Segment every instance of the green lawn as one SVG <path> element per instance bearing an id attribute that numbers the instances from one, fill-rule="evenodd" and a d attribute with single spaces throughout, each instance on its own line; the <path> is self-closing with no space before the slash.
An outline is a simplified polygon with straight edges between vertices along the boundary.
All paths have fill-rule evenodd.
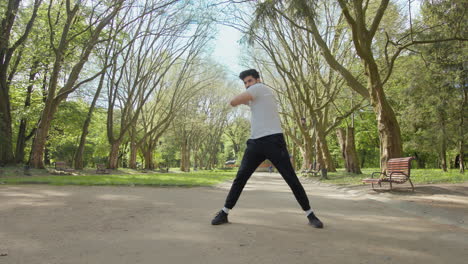
<path id="1" fill-rule="evenodd" d="M 143 173 L 139 171 L 128 169 L 121 169 L 114 171 L 110 175 L 95 174 L 95 169 L 88 169 L 81 172 L 74 176 L 68 175 L 51 175 L 47 170 L 31 170 L 32 176 L 23 176 L 23 168 L 11 167 L 1 169 L 0 180 L 0 184 L 40 184 L 63 185 L 119 185 L 134 186 L 138 185 L 151 186 L 211 186 L 233 178 L 235 177 L 236 170 L 193 171 L 189 173 L 182 173 L 177 169 L 171 168 L 170 173 L 163 173 L 151 172 Z M 448 172 L 443 172 L 439 169 L 411 169 L 411 175 L 412 181 L 416 184 L 447 183 L 459 183 L 468 181 L 468 173 L 461 174 L 456 170 L 451 170 Z M 328 173 L 329 180 L 322 180 L 322 182 L 341 185 L 358 185 L 362 184 L 361 180 L 370 176 L 371 173 L 380 169 L 376 168 L 365 168 L 362 175 L 358 175 L 345 173 L 343 169 L 339 169 L 338 172 Z"/>
<path id="2" fill-rule="evenodd" d="M 19 170 L 9 171 L 2 177 L 0 177 L 0 184 L 40 184 L 63 185 L 118 185 L 135 186 L 139 185 L 150 186 L 178 186 L 182 187 L 205 186 L 211 186 L 232 178 L 235 176 L 235 171 L 199 171 L 187 173 L 160 173 L 152 172 L 144 173 L 128 170 L 120 170 L 108 175 L 97 175 L 91 172 L 88 176 L 82 172 L 78 175 L 51 175 L 44 170 L 32 170 L 32 176 L 22 176 L 22 171 Z M 13 172 L 16 172 L 20 176 L 15 176 Z"/>
<path id="3" fill-rule="evenodd" d="M 441 169 L 411 169 L 411 178 L 414 183 L 424 184 L 445 183 L 460 183 L 468 181 L 468 173 L 462 174 L 458 172 L 460 171 L 454 169 L 444 173 Z M 335 184 L 346 185 L 355 185 L 362 184 L 361 180 L 370 177 L 371 173 L 380 170 L 377 168 L 366 168 L 362 170 L 363 174 L 359 175 L 346 173 L 343 169 L 339 169 L 338 172 L 328 173 L 329 180 L 323 180 L 323 182 Z"/>

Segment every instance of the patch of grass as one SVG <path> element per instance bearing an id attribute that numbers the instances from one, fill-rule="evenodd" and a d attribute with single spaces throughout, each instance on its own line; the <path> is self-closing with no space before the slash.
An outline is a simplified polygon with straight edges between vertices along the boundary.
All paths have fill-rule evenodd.
<path id="1" fill-rule="evenodd" d="M 414 184 L 419 184 L 452 183 L 462 183 L 468 181 L 468 173 L 462 174 L 458 172 L 460 171 L 454 169 L 444 173 L 441 169 L 411 169 L 411 178 Z M 358 185 L 362 184 L 361 180 L 365 178 L 370 178 L 372 172 L 379 171 L 379 168 L 364 168 L 362 170 L 363 174 L 354 174 L 346 173 L 344 169 L 340 169 L 336 172 L 329 172 L 328 174 L 329 180 L 321 180 L 324 182 L 333 184 L 344 185 Z"/>
<path id="2" fill-rule="evenodd" d="M 223 172 L 201 171 L 186 173 L 160 173 L 150 172 L 146 173 L 125 171 L 118 171 L 118 174 L 115 173 L 107 175 L 97 175 L 93 173 L 86 175 L 51 175 L 45 170 L 39 170 L 39 174 L 32 170 L 32 176 L 20 176 L 22 177 L 8 175 L 5 177 L 0 177 L 0 184 L 39 184 L 62 185 L 107 185 L 148 186 L 184 186 L 188 187 L 197 186 L 211 186 L 232 178 L 235 176 L 235 172 Z"/>

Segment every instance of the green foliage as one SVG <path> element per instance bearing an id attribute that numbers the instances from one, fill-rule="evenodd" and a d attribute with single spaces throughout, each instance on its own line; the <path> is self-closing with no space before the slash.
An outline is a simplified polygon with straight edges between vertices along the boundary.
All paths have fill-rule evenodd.
<path id="1" fill-rule="evenodd" d="M 377 124 L 375 120 L 375 115 L 371 109 L 365 109 L 367 110 L 360 111 L 356 114 L 355 123 L 355 133 L 356 149 L 358 153 L 360 162 L 362 167 L 374 167 L 379 166 L 380 162 L 379 155 L 379 139 L 377 127 Z"/>

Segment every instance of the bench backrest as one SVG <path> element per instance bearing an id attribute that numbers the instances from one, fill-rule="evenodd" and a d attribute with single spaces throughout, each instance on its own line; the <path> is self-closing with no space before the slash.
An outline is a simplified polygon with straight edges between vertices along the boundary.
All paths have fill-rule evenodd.
<path id="1" fill-rule="evenodd" d="M 106 169 L 106 165 L 104 164 L 97 164 L 97 169 L 100 170 L 105 170 Z"/>
<path id="2" fill-rule="evenodd" d="M 411 161 L 415 158 L 413 157 L 406 157 L 404 158 L 395 158 L 388 160 L 387 165 L 387 170 L 386 175 L 389 176 L 391 175 L 392 179 L 397 180 L 405 180 L 410 177 Z"/>

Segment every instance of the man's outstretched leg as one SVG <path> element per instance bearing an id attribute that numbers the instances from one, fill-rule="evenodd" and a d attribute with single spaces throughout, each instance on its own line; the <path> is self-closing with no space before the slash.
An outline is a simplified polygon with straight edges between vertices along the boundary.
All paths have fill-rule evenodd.
<path id="1" fill-rule="evenodd" d="M 283 135 L 275 135 L 274 142 L 278 144 L 272 144 L 272 149 L 268 149 L 267 158 L 274 164 L 278 171 L 280 173 L 291 189 L 296 199 L 300 205 L 303 210 L 304 210 L 309 221 L 309 224 L 317 228 L 323 228 L 323 224 L 315 215 L 311 207 L 306 193 L 294 170 L 290 161 L 289 154 L 287 150 Z"/>
<path id="2" fill-rule="evenodd" d="M 264 155 L 260 153 L 256 149 L 256 145 L 254 140 L 248 140 L 247 143 L 247 149 L 246 149 L 239 169 L 236 177 L 233 182 L 225 203 L 224 207 L 220 210 L 212 221 L 212 225 L 217 225 L 221 224 L 228 223 L 228 218 L 229 210 L 233 208 L 238 200 L 243 189 L 248 180 L 253 173 L 256 169 L 265 159 Z"/>

